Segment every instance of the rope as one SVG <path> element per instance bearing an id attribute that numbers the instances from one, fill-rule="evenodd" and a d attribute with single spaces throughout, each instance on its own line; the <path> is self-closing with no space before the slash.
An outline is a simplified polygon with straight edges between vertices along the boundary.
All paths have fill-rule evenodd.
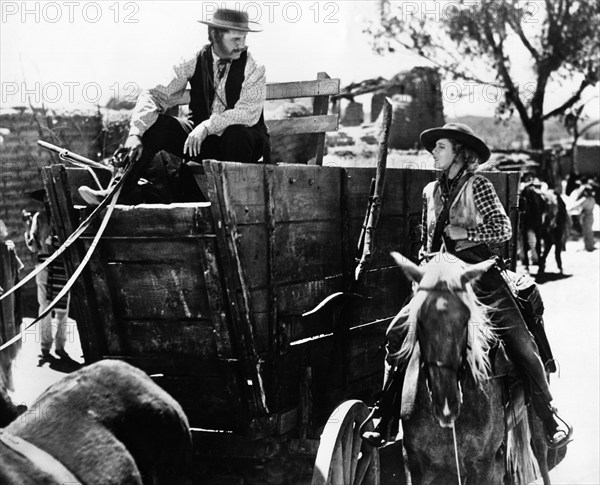
<path id="1" fill-rule="evenodd" d="M 462 485 L 460 471 L 459 461 L 458 456 L 458 452 L 456 434 L 455 424 L 453 422 L 452 427 L 453 437 L 454 447 L 454 451 L 456 464 L 457 476 L 457 481 L 458 485 Z"/>

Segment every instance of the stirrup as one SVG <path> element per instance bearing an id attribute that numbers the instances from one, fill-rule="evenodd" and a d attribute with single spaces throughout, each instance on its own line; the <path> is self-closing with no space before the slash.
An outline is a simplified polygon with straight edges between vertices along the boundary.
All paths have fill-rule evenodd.
<path id="1" fill-rule="evenodd" d="M 369 413 L 363 422 L 360 424 L 359 429 L 359 433 L 361 436 L 365 433 L 365 429 L 368 423 L 378 416 L 379 408 L 378 403 L 376 403 L 371 409 Z"/>
<path id="2" fill-rule="evenodd" d="M 557 449 L 561 448 L 569 443 L 574 440 L 572 439 L 573 431 L 573 427 L 557 414 L 557 410 L 553 407 L 552 413 L 554 417 L 558 422 L 559 426 L 558 425 L 552 436 L 551 437 L 548 433 L 546 437 L 547 439 L 548 448 L 553 449 Z M 564 437 L 554 442 L 555 437 L 560 434 L 564 434 Z M 562 427 L 567 428 L 565 431 Z M 561 428 L 560 426 L 562 424 Z"/>

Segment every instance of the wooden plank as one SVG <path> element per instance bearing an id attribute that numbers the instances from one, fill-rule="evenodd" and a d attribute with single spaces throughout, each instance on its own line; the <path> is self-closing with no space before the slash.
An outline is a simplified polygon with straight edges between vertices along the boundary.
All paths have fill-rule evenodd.
<path id="1" fill-rule="evenodd" d="M 318 280 L 342 273 L 342 264 L 341 241 L 339 235 L 340 220 L 332 221 L 317 221 L 310 223 L 279 223 L 275 236 L 275 243 L 277 250 L 274 257 L 274 279 L 278 285 L 285 282 Z"/>
<path id="2" fill-rule="evenodd" d="M 265 122 L 272 136 L 273 135 L 290 135 L 308 133 L 322 133 L 326 132 L 337 131 L 339 122 L 338 115 L 321 115 L 319 116 L 310 116 L 294 118 L 271 120 L 266 120 Z"/>
<path id="3" fill-rule="evenodd" d="M 210 319 L 211 315 L 202 268 L 197 260 L 191 260 L 188 265 L 181 261 L 177 266 L 169 264 L 108 264 L 105 269 L 114 292 L 114 308 L 118 319 L 141 318 L 170 320 L 168 319 Z"/>
<path id="4" fill-rule="evenodd" d="M 267 299 L 267 309 L 269 333 L 271 342 L 277 342 L 279 331 L 278 324 L 277 301 L 275 296 L 274 255 L 276 248 L 275 230 L 276 232 L 275 209 L 276 205 L 274 183 L 274 166 L 268 166 L 264 172 L 266 230 L 267 234 L 266 241 L 266 247 Z"/>
<path id="5" fill-rule="evenodd" d="M 377 355 L 377 350 L 383 341 L 389 321 L 385 320 L 350 330 L 347 339 L 348 353 L 334 352 L 333 346 L 334 336 L 328 335 L 308 340 L 300 344 L 292 346 L 278 368 L 274 372 L 279 372 L 280 389 L 276 395 L 271 396 L 273 411 L 296 405 L 299 401 L 299 392 L 298 385 L 302 368 L 312 367 L 313 386 L 312 391 L 314 402 L 313 410 L 316 416 L 323 409 L 333 405 L 330 401 L 330 395 L 336 394 L 337 402 L 362 393 L 368 395 L 380 388 L 383 368 L 383 351 Z M 348 376 L 348 385 L 344 388 L 340 388 L 342 367 L 340 359 L 343 355 L 347 355 L 346 369 Z M 353 386 L 353 382 L 368 382 L 371 386 L 375 383 L 376 387 Z"/>
<path id="6" fill-rule="evenodd" d="M 153 354 L 158 356 L 162 355 L 164 359 L 169 359 L 172 354 L 184 354 L 193 355 L 196 359 L 206 360 L 211 359 L 216 362 L 217 356 L 217 351 L 215 339 L 215 333 L 211 324 L 210 320 L 173 320 L 144 320 L 140 318 L 135 320 L 122 320 L 122 333 L 127 342 L 128 352 L 130 356 Z"/>
<path id="7" fill-rule="evenodd" d="M 369 299 L 354 299 L 346 300 L 348 320 L 344 324 L 348 328 L 352 328 L 379 320 L 393 317 L 400 311 L 406 298 L 410 294 L 411 286 L 398 267 L 390 267 L 366 272 L 363 281 L 357 292 Z M 311 297 L 307 290 L 314 285 L 295 285 L 278 288 L 280 308 L 280 318 L 287 326 L 290 343 L 333 332 L 334 328 L 334 318 L 339 312 L 341 307 L 337 305 L 333 306 L 330 311 L 324 311 L 314 316 L 302 317 L 301 313 L 311 307 L 305 307 L 303 311 L 300 307 L 292 302 L 295 296 L 300 302 Z"/>
<path id="8" fill-rule="evenodd" d="M 137 237 L 181 237 L 214 234 L 210 214 L 210 203 L 176 203 L 172 204 L 142 204 L 135 206 L 127 206 L 117 205 L 102 238 L 119 237 L 129 237 L 133 234 Z M 100 222 L 99 221 L 85 233 L 88 237 L 94 235 Z"/>
<path id="9" fill-rule="evenodd" d="M 208 160 L 203 162 L 207 177 L 208 193 L 211 204 L 211 211 L 217 235 L 217 242 L 219 249 L 219 258 L 223 271 L 224 291 L 236 339 L 235 345 L 239 346 L 239 354 L 242 360 L 244 375 L 243 382 L 247 383 L 244 390 L 251 415 L 268 414 L 262 377 L 260 360 L 256 350 L 250 313 L 250 300 L 243 270 L 238 244 L 238 234 L 233 205 L 230 195 L 235 188 L 228 185 L 223 163 Z M 240 288 L 242 294 L 238 295 L 236 288 Z"/>
<path id="10" fill-rule="evenodd" d="M 212 317 L 211 323 L 214 336 L 216 352 L 219 360 L 219 369 L 229 402 L 239 419 L 247 413 L 242 401 L 243 388 L 239 380 L 239 373 L 236 366 L 235 374 L 226 362 L 236 360 L 240 357 L 238 348 L 234 344 L 233 327 L 228 319 L 227 304 L 224 298 L 221 275 L 218 260 L 218 252 L 215 241 L 199 241 L 200 259 L 205 270 L 205 275 L 208 303 Z"/>
<path id="11" fill-rule="evenodd" d="M 315 96 L 313 102 L 313 115 L 327 115 L 329 107 L 329 99 L 330 93 L 323 95 Z M 321 166 L 323 161 L 325 140 L 326 133 L 319 133 L 314 135 L 314 141 L 316 146 L 315 157 L 315 165 Z M 319 72 L 317 76 L 317 80 L 326 80 L 330 77 L 324 72 Z M 339 90 L 339 84 L 338 86 L 338 92 Z"/>
<path id="12" fill-rule="evenodd" d="M 318 75 L 318 80 L 277 83 L 267 83 L 266 94 L 266 99 L 270 100 L 296 98 L 322 96 L 329 96 L 339 94 L 340 84 L 340 79 L 335 79 L 325 78 Z"/>
<path id="13" fill-rule="evenodd" d="M 305 98 L 310 98 L 314 96 L 331 96 L 340 92 L 340 80 L 327 78 L 308 81 L 298 81 L 283 83 L 267 83 L 265 95 L 267 101 L 278 99 Z M 190 90 L 187 89 L 180 100 L 179 105 L 190 104 Z"/>
<path id="14" fill-rule="evenodd" d="M 265 223 L 265 201 L 264 174 L 265 166 L 261 164 L 248 164 L 233 162 L 228 162 L 222 166 L 228 184 L 230 188 L 229 195 L 230 203 L 235 211 L 235 215 L 236 223 L 240 226 L 245 224 L 260 223 Z"/>
<path id="15" fill-rule="evenodd" d="M 244 271 L 247 276 L 247 283 L 250 288 L 263 288 L 268 286 L 269 282 L 269 268 L 268 264 L 269 252 L 269 241 L 270 235 L 266 224 L 239 226 L 238 231 L 239 231 L 240 253 L 243 264 Z"/>
<path id="16" fill-rule="evenodd" d="M 310 221 L 341 218 L 341 183 L 339 167 L 320 167 L 300 165 L 284 165 L 277 167 L 273 177 L 273 196 L 276 201 L 274 216 L 277 222 L 292 221 Z"/>
<path id="17" fill-rule="evenodd" d="M 107 261 L 103 253 L 104 242 L 101 240 L 99 246 L 94 253 L 90 260 L 88 268 L 91 276 L 89 284 L 93 291 L 93 296 L 91 296 L 89 301 L 93 304 L 98 313 L 97 320 L 97 332 L 101 335 L 102 343 L 102 353 L 122 354 L 126 352 L 127 347 L 127 343 L 122 333 L 122 328 L 116 318 L 116 309 L 114 305 L 115 300 L 114 295 L 115 287 L 114 280 L 110 281 L 107 269 Z M 87 251 L 92 241 L 80 240 Z"/>
<path id="18" fill-rule="evenodd" d="M 310 97 L 327 95 L 328 96 L 339 94 L 340 84 L 340 79 L 319 79 L 315 80 L 277 83 L 266 83 L 266 100 L 271 100 Z M 189 91 L 187 89 L 178 105 L 187 105 L 190 101 L 190 96 Z"/>
<path id="19" fill-rule="evenodd" d="M 131 263 L 148 264 L 155 263 L 170 266 L 192 265 L 199 268 L 199 260 L 200 250 L 197 244 L 197 240 L 214 241 L 216 236 L 204 237 L 190 237 L 178 239 L 179 235 L 174 233 L 166 240 L 162 238 L 152 238 L 138 237 L 132 232 L 129 236 L 117 239 L 103 238 L 103 252 L 110 263 Z"/>

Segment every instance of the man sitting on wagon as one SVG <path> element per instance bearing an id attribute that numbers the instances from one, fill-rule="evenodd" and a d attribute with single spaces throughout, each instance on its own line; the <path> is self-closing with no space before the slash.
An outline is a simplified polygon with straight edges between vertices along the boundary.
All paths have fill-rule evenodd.
<path id="1" fill-rule="evenodd" d="M 198 20 L 208 26 L 209 43 L 191 58 L 183 60 L 174 66 L 172 74 L 166 83 L 142 92 L 133 111 L 129 135 L 124 145 L 126 157 L 133 165 L 122 190 L 126 194 L 131 191 L 158 151 L 163 150 L 187 160 L 215 159 L 219 160 L 256 163 L 262 158 L 267 164 L 270 159 L 270 141 L 263 114 L 266 81 L 265 67 L 258 63 L 248 51 L 246 45 L 247 32 L 259 32 L 263 28 L 256 22 L 249 21 L 247 13 L 238 10 L 218 9 L 211 20 Z M 178 118 L 165 114 L 166 110 L 180 104 L 189 81 L 190 87 L 189 115 L 185 118 Z M 89 204 L 97 205 L 111 190 L 95 190 L 82 185 L 79 189 L 80 196 Z"/>

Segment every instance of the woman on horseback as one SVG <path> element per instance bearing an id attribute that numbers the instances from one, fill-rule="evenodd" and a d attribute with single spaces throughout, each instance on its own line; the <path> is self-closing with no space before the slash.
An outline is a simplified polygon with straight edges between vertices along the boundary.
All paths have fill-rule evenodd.
<path id="1" fill-rule="evenodd" d="M 510 239 L 512 234 L 511 224 L 490 180 L 474 172 L 478 165 L 490 159 L 490 151 L 486 144 L 476 136 L 471 128 L 461 123 L 448 123 L 442 127 L 426 130 L 420 135 L 421 143 L 434 156 L 434 166 L 442 171 L 440 178 L 423 189 L 422 236 L 422 255 L 439 252 L 443 243 L 447 251 L 467 263 L 476 263 L 494 257 L 492 248 Z M 538 417 L 543 421 L 549 447 L 556 448 L 563 446 L 570 440 L 571 428 L 558 416 L 551 405 L 552 397 L 535 341 L 528 329 L 515 300 L 498 267 L 494 266 L 479 278 L 475 289 L 480 302 L 493 308 L 491 319 L 498 335 L 502 340 L 508 354 L 530 383 L 532 401 Z M 391 427 L 398 418 L 402 385 L 406 363 L 399 368 L 398 356 L 404 339 L 402 323 L 409 317 L 410 301 L 391 323 L 387 331 L 387 353 L 383 395 L 371 414 L 371 418 L 380 417 L 380 422 L 373 431 L 364 433 L 362 438 L 377 446 L 383 446 L 389 439 Z"/>

